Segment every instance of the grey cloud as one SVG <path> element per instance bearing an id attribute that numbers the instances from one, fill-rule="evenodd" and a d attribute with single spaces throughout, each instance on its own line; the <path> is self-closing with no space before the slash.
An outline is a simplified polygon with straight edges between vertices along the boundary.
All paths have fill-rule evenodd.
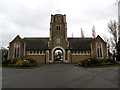
<path id="1" fill-rule="evenodd" d="M 75 29 L 74 26 L 80 27 L 81 28 L 83 24 L 87 24 L 86 26 L 89 24 L 93 25 L 96 21 L 98 21 L 102 19 L 106 19 L 116 17 L 115 14 L 116 13 L 115 8 L 110 7 L 111 3 L 105 4 L 102 6 L 92 5 L 87 7 L 83 6 L 82 7 L 78 4 L 80 6 L 76 6 L 77 2 L 79 3 L 83 1 L 81 1 L 77 0 L 75 4 L 74 2 L 74 6 L 71 2 L 71 0 L 69 1 L 65 0 L 65 3 L 62 5 L 63 4 L 59 3 L 63 1 L 55 0 L 0 0 L 0 31 L 2 31 L 3 45 L 4 46 L 8 46 L 8 42 L 10 41 L 18 34 L 23 37 L 30 36 L 38 37 L 42 36 L 49 36 L 49 32 L 50 18 L 51 14 L 57 10 L 58 9 L 62 9 L 61 11 L 63 10 L 67 16 L 68 29 L 70 29 L 68 33 L 69 36 L 72 31 L 72 29 Z M 90 4 L 85 3 L 88 5 Z M 87 35 L 89 35 L 88 32 Z M 72 8 L 71 6 L 72 4 Z M 73 2 L 74 0 L 72 1 Z M 106 5 L 108 6 L 105 6 Z M 84 30 L 84 27 L 83 28 Z"/>

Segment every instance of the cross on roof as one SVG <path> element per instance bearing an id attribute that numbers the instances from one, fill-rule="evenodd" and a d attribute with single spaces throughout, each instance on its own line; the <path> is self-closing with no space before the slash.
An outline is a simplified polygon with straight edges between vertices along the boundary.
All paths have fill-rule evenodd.
<path id="1" fill-rule="evenodd" d="M 57 11 L 57 13 L 60 13 L 61 10 L 59 9 L 55 11 Z"/>

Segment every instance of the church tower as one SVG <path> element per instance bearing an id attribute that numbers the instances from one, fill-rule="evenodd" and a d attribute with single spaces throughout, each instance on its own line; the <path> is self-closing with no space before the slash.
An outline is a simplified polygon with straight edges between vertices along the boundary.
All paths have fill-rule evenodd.
<path id="1" fill-rule="evenodd" d="M 66 56 L 66 50 L 68 47 L 67 32 L 67 26 L 66 19 L 66 15 L 58 14 L 54 14 L 56 15 L 51 15 L 50 30 L 50 37 L 48 46 L 49 46 L 51 54 L 50 56 L 50 60 L 54 61 L 55 59 L 54 58 L 56 49 L 57 50 L 61 50 L 63 55 L 63 61 L 67 59 Z"/>
<path id="2" fill-rule="evenodd" d="M 54 14 L 56 15 L 51 15 L 50 30 L 50 44 L 49 44 L 51 49 L 52 49 L 57 46 L 59 46 L 65 49 L 67 49 L 67 41 L 68 43 L 67 38 L 67 26 L 66 19 L 66 15 L 58 14 Z"/>

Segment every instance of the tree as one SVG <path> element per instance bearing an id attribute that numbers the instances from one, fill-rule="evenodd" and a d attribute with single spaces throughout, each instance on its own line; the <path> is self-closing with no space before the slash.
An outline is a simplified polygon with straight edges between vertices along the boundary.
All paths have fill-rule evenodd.
<path id="1" fill-rule="evenodd" d="M 120 42 L 120 21 L 118 24 L 118 39 Z"/>
<path id="2" fill-rule="evenodd" d="M 110 50 L 110 39 L 105 35 L 104 34 L 103 38 L 106 43 L 107 43 L 107 46 Z"/>
<path id="3" fill-rule="evenodd" d="M 74 35 L 72 32 L 72 39 Z"/>
<path id="4" fill-rule="evenodd" d="M 109 33 L 113 36 L 111 38 L 110 36 L 110 41 L 113 48 L 113 51 L 114 49 L 117 53 L 116 49 L 118 48 L 116 47 L 118 40 L 118 23 L 114 20 L 115 21 L 110 21 L 108 24 L 108 29 Z"/>
<path id="5" fill-rule="evenodd" d="M 92 33 L 93 38 L 96 38 L 95 26 L 93 24 Z"/>
<path id="6" fill-rule="evenodd" d="M 107 51 L 108 49 L 107 53 L 108 51 L 108 55 L 109 57 L 111 53 L 109 52 L 113 50 L 112 49 L 114 48 L 110 47 L 110 40 L 105 34 L 103 37 L 104 40 L 107 44 Z"/>
<path id="7" fill-rule="evenodd" d="M 84 38 L 84 32 L 81 27 L 81 37 Z"/>
<path id="8" fill-rule="evenodd" d="M 2 47 L 0 47 L 0 63 L 1 65 L 2 61 L 7 60 L 8 54 L 8 50 L 6 48 Z"/>

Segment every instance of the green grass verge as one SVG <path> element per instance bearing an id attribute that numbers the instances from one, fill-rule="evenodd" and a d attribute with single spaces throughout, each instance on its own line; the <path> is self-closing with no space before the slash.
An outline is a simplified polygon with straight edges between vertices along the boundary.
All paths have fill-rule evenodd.
<path id="1" fill-rule="evenodd" d="M 40 65 L 36 65 L 38 66 L 26 67 L 15 67 L 11 66 L 13 67 L 9 66 L 2 66 L 2 68 L 8 68 L 21 69 L 32 69 L 40 67 Z"/>
<path id="2" fill-rule="evenodd" d="M 111 67 L 120 66 L 120 64 L 115 64 L 113 65 L 109 65 L 97 66 L 88 66 L 84 67 L 86 66 L 75 65 L 75 67 L 88 68 L 104 68 Z"/>

